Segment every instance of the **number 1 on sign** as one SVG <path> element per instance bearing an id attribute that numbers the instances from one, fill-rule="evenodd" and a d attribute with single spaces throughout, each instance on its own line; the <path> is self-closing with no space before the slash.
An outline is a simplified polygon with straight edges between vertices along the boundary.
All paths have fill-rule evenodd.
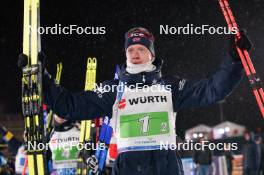
<path id="1" fill-rule="evenodd" d="M 150 116 L 148 115 L 142 118 L 138 118 L 140 119 L 138 120 L 141 124 L 142 125 L 141 128 L 141 132 L 143 133 L 147 133 L 149 130 L 149 120 Z"/>

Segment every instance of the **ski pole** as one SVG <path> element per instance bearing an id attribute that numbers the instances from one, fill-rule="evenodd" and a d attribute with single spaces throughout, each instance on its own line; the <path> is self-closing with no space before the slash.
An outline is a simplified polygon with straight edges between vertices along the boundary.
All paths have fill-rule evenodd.
<path id="1" fill-rule="evenodd" d="M 245 50 L 241 50 L 240 48 L 236 46 L 236 48 L 240 57 L 242 63 L 249 81 L 254 94 L 259 107 L 263 118 L 264 118 L 264 94 L 262 86 L 262 83 L 260 78 L 257 74 L 250 57 L 248 52 L 245 48 Z M 229 28 L 236 28 L 237 31 L 236 36 L 236 42 L 239 38 L 240 40 L 241 35 L 238 29 L 238 26 L 236 22 L 230 7 L 228 0 L 219 0 L 219 3 L 224 16 Z"/>
<path id="2" fill-rule="evenodd" d="M 28 160 L 27 156 L 26 156 L 23 168 L 22 173 L 22 175 L 26 175 L 26 171 L 28 166 Z"/>

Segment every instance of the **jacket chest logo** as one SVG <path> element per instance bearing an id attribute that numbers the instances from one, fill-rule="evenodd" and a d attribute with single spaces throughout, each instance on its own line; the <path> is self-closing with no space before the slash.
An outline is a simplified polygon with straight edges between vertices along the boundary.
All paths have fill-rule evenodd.
<path id="1" fill-rule="evenodd" d="M 119 110 L 120 109 L 124 109 L 126 105 L 126 99 L 121 99 L 118 105 Z"/>

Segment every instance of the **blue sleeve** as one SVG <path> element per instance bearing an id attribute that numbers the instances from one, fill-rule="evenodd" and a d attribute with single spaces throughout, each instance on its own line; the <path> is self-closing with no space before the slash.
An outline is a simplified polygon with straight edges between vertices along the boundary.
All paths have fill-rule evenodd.
<path id="1" fill-rule="evenodd" d="M 220 67 L 218 71 L 215 72 L 211 77 L 207 79 L 203 79 L 199 81 L 195 82 L 184 80 L 179 81 L 178 85 L 173 89 L 173 93 L 174 107 L 177 111 L 184 108 L 197 107 L 204 106 L 216 103 L 218 101 L 220 101 L 230 94 L 242 78 L 243 72 L 243 67 L 241 61 L 236 61 L 231 57 L 228 54 L 227 57 L 224 61 Z"/>
<path id="2" fill-rule="evenodd" d="M 115 92 L 107 92 L 103 93 L 92 91 L 85 91 L 78 93 L 73 93 L 55 83 L 55 80 L 46 72 L 43 79 L 43 90 L 45 103 L 59 116 L 68 120 L 74 120 L 93 119 L 98 117 L 108 115 L 110 118 L 112 114 L 112 107 L 114 103 L 115 99 Z"/>

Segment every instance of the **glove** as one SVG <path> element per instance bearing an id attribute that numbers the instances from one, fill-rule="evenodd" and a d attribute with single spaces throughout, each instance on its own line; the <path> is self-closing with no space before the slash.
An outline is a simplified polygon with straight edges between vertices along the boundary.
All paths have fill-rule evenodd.
<path id="1" fill-rule="evenodd" d="M 89 157 L 86 162 L 87 162 L 87 164 L 89 168 L 92 172 L 96 174 L 98 171 L 98 167 L 99 169 L 98 165 L 98 161 L 96 157 L 94 156 L 96 155 L 93 155 Z"/>
<path id="2" fill-rule="evenodd" d="M 236 47 L 236 46 L 242 50 L 243 52 L 243 50 L 247 50 L 248 52 L 250 51 L 252 47 L 252 43 L 248 37 L 245 30 L 241 30 L 240 33 L 240 37 L 241 35 L 240 39 L 237 39 L 236 41 L 236 35 L 232 35 L 230 39 L 230 48 L 229 52 L 233 59 L 237 61 L 240 61 L 241 60 L 237 50 Z"/>
<path id="3" fill-rule="evenodd" d="M 23 69 L 28 63 L 28 56 L 22 53 L 20 55 L 19 53 L 19 58 L 17 64 L 19 68 Z M 44 72 L 45 67 L 46 55 L 45 56 L 44 52 L 39 52 L 38 55 L 38 60 L 41 64 L 43 72 Z"/>
<path id="4" fill-rule="evenodd" d="M 27 55 L 26 55 L 22 53 L 20 55 L 19 53 L 19 58 L 17 64 L 19 68 L 23 69 L 28 63 L 28 59 Z"/>

